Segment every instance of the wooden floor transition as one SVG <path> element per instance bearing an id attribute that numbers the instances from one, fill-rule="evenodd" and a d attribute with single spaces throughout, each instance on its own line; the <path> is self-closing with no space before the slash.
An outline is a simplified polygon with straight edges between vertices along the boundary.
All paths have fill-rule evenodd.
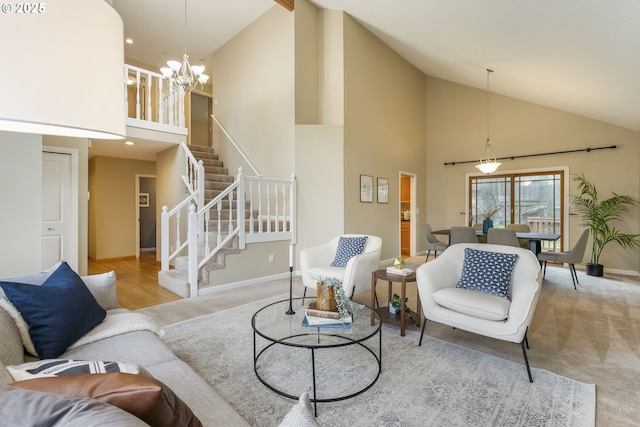
<path id="1" fill-rule="evenodd" d="M 181 299 L 180 297 L 161 287 L 158 283 L 157 273 L 160 269 L 160 264 L 156 259 L 156 253 L 141 253 L 140 258 L 129 257 L 96 261 L 89 259 L 88 264 L 88 274 L 96 274 L 115 271 L 117 279 L 118 306 L 132 310 L 164 303 Z"/>

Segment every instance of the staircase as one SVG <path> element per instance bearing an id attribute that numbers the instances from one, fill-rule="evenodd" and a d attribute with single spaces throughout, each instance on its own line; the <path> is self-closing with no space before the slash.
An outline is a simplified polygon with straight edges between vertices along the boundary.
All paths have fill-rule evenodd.
<path id="1" fill-rule="evenodd" d="M 185 174 L 183 180 L 190 194 L 185 200 L 170 212 L 163 208 L 162 241 L 163 256 L 162 269 L 158 273 L 159 285 L 184 298 L 197 296 L 202 288 L 209 286 L 209 276 L 212 271 L 224 268 L 226 255 L 240 253 L 247 243 L 254 243 L 287 240 L 294 241 L 294 226 L 291 219 L 295 217 L 295 179 L 289 180 L 244 176 L 241 168 L 237 177 L 230 176 L 223 163 L 210 147 L 183 145 L 187 162 Z M 184 233 L 185 224 L 180 222 L 183 216 L 188 216 L 187 239 L 183 242 L 180 236 Z M 169 248 L 175 240 L 175 251 L 169 256 Z M 238 209 L 238 200 L 242 200 L 243 209 Z M 168 228 L 173 228 L 171 241 Z M 175 217 L 170 225 L 170 215 Z M 188 209 L 188 214 L 180 214 Z M 169 268 L 169 260 L 174 267 Z"/>
<path id="2" fill-rule="evenodd" d="M 234 177 L 229 175 L 228 170 L 211 147 L 191 145 L 188 147 L 196 160 L 204 165 L 204 204 L 208 203 L 225 190 L 234 182 Z M 174 293 L 185 298 L 189 296 L 188 263 L 188 254 L 174 258 L 174 268 L 166 271 L 160 271 L 158 277 L 160 285 Z M 205 287 L 209 282 L 209 271 L 225 268 L 225 255 L 240 253 L 237 236 L 229 242 L 210 260 L 199 271 L 199 287 Z M 223 213 L 222 228 L 228 228 L 228 220 L 229 202 L 225 200 L 221 203 L 225 209 Z M 218 230 L 218 219 L 210 220 L 209 229 Z M 203 259 L 204 245 L 200 244 L 198 250 L 199 254 L 198 259 Z M 210 240 L 217 240 L 217 232 L 210 232 Z"/>

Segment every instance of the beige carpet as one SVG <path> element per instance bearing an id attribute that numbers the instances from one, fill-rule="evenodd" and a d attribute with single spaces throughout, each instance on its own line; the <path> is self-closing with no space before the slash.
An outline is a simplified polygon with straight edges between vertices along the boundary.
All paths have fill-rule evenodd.
<path id="1" fill-rule="evenodd" d="M 529 335 L 530 349 L 528 353 L 531 366 L 544 369 L 583 382 L 596 384 L 596 426 L 637 426 L 640 415 L 637 405 L 640 400 L 640 285 L 613 278 L 593 278 L 578 270 L 580 282 L 577 291 L 573 289 L 568 269 L 549 266 Z M 187 300 L 182 300 L 138 310 L 153 317 L 159 325 L 165 325 L 280 294 L 288 290 L 289 279 Z M 522 364 L 522 355 L 519 346 L 482 337 L 429 322 L 425 334 Z M 370 300 L 368 289 L 356 295 L 355 299 L 368 304 Z M 301 295 L 303 287 L 299 278 L 294 278 L 294 293 Z M 415 306 L 415 286 L 410 286 L 410 306 Z M 378 283 L 378 296 L 384 298 L 386 288 L 383 283 Z"/>

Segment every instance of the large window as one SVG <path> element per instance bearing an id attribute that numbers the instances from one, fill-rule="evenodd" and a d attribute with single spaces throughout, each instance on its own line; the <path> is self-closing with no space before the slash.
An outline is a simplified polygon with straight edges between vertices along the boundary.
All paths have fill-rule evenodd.
<path id="1" fill-rule="evenodd" d="M 470 177 L 469 188 L 469 225 L 480 224 L 488 217 L 493 220 L 493 226 L 502 228 L 509 224 L 527 224 L 532 232 L 549 233 L 562 233 L 564 227 L 563 220 L 564 207 L 562 202 L 563 198 L 564 175 L 563 171 L 550 171 L 541 173 L 531 173 L 479 176 Z M 561 250 L 561 241 L 555 242 L 543 242 L 543 250 Z"/>

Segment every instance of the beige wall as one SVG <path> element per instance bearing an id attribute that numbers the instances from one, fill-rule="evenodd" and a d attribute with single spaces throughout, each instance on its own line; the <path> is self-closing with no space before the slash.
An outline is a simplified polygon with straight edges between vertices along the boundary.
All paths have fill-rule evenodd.
<path id="1" fill-rule="evenodd" d="M 1 234 L 4 244 L 0 245 L 0 257 L 3 261 L 0 267 L 0 277 L 41 271 L 42 228 L 42 151 L 45 146 L 70 148 L 76 150 L 78 163 L 78 178 L 77 182 L 78 202 L 77 218 L 78 222 L 77 238 L 78 254 L 77 272 L 82 275 L 87 274 L 87 190 L 88 186 L 87 157 L 88 140 L 81 138 L 58 137 L 5 132 L 0 132 L 0 199 L 4 208 L 0 213 Z"/>
<path id="2" fill-rule="evenodd" d="M 294 14 L 275 4 L 271 9 L 213 54 L 214 112 L 233 138 L 262 175 L 277 178 L 289 178 L 294 171 L 294 41 L 293 36 Z M 236 175 L 238 167 L 243 167 L 247 175 L 254 175 L 239 157 L 226 138 L 217 127 L 214 133 L 214 149 L 221 155 L 231 175 Z"/>
<path id="3" fill-rule="evenodd" d="M 132 256 L 136 255 L 136 217 L 137 201 L 135 195 L 135 186 L 136 174 L 155 175 L 155 162 L 124 159 L 100 156 L 96 156 L 90 160 L 89 167 L 91 178 L 90 188 L 91 196 L 89 203 L 91 236 L 94 240 L 89 247 L 89 257 L 96 260 Z"/>
<path id="4" fill-rule="evenodd" d="M 0 233 L 2 240 L 0 247 L 0 277 L 37 272 L 41 271 L 42 223 L 42 135 L 6 132 L 0 132 L 0 146 L 2 153 L 0 157 L 0 199 L 3 207 L 0 211 Z"/>
<path id="5" fill-rule="evenodd" d="M 417 176 L 417 208 L 425 205 L 425 122 L 426 118 L 425 91 L 425 76 L 352 18 L 346 16 L 344 28 L 345 122 L 344 180 L 345 232 L 379 235 L 383 240 L 382 260 L 400 256 L 400 171 L 412 173 Z M 377 177 L 387 178 L 389 182 L 389 204 L 379 204 L 374 194 L 374 203 L 360 203 L 359 182 L 361 174 L 373 176 L 375 186 Z M 416 239 L 418 251 L 424 250 L 424 243 L 420 235 L 420 227 L 415 227 L 412 239 Z M 417 225 L 424 222 L 425 214 L 423 208 L 416 218 Z"/>
<path id="6" fill-rule="evenodd" d="M 546 107 L 498 95 L 491 94 L 491 135 L 492 147 L 498 157 L 616 145 L 617 149 L 508 160 L 503 160 L 499 171 L 568 167 L 571 174 L 584 172 L 587 178 L 595 183 L 601 197 L 609 197 L 611 191 L 636 197 L 640 196 L 640 138 L 638 132 Z M 478 172 L 473 164 L 443 166 L 445 162 L 479 159 L 486 137 L 486 91 L 427 77 L 426 96 L 427 103 L 426 200 L 427 220 L 434 229 L 464 224 L 465 198 L 465 174 Z M 623 250 L 612 244 L 606 247 L 601 259 L 607 269 L 636 272 L 639 268 L 639 250 Z M 637 207 L 624 223 L 617 226 L 629 233 L 640 233 L 639 217 Z M 568 246 L 573 246 L 581 229 L 578 217 L 570 216 Z M 570 182 L 569 192 L 575 195 L 576 189 L 574 183 Z M 499 75 L 491 81 L 495 87 L 499 86 Z M 589 260 L 589 248 L 584 261 Z"/>

